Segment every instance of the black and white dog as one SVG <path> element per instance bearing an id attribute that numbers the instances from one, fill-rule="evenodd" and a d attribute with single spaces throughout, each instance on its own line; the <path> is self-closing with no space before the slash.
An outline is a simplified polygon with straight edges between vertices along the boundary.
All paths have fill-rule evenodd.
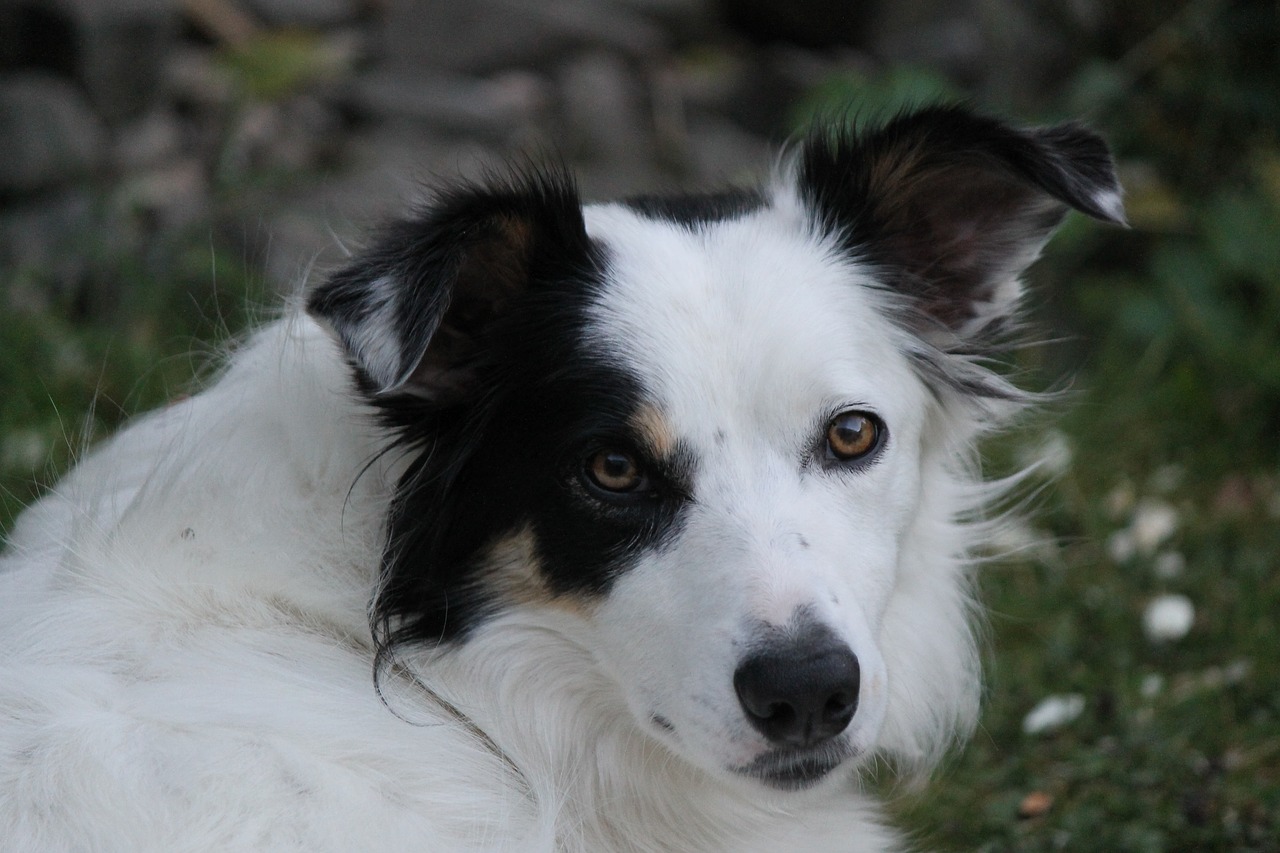
<path id="1" fill-rule="evenodd" d="M 973 723 L 979 690 L 968 579 L 975 549 L 992 531 L 981 510 L 999 489 L 978 478 L 974 445 L 1026 399 L 989 364 L 1019 302 L 1019 278 L 1069 208 L 1120 223 L 1121 197 L 1106 145 L 1077 125 L 1023 131 L 958 108 L 926 108 L 859 135 L 833 130 L 812 134 L 760 189 L 583 206 L 569 177 L 547 170 L 446 190 L 307 295 L 306 307 L 261 330 L 232 356 L 221 378 L 204 392 L 143 418 L 101 447 L 20 518 L 0 567 L 0 848 L 13 851 L 770 851 L 884 851 L 899 845 L 855 780 L 875 757 L 924 768 Z"/>

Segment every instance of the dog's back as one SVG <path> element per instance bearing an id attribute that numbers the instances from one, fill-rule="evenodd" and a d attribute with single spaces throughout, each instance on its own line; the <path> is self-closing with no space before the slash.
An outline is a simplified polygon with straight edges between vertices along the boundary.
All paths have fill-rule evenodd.
<path id="1" fill-rule="evenodd" d="M 923 764 L 972 721 L 979 684 L 968 624 L 967 556 L 983 529 L 970 519 L 985 499 L 972 467 L 973 442 L 1019 404 L 1019 393 L 976 358 L 1015 312 L 1018 279 L 1069 205 L 1115 221 L 1120 199 L 1103 145 L 1075 126 L 1024 132 L 957 110 L 926 110 L 859 138 L 816 135 L 766 189 L 582 208 L 569 180 L 552 172 L 448 191 L 310 294 L 309 304 L 247 340 L 210 389 L 145 417 L 97 450 L 20 519 L 0 565 L 0 843 L 12 850 L 886 850 L 894 844 L 853 777 L 875 755 Z"/>

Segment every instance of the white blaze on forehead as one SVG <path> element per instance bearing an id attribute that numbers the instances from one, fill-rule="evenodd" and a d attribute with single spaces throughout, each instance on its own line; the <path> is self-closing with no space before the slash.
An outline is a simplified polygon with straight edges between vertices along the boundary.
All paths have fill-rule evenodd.
<path id="1" fill-rule="evenodd" d="M 606 246 L 608 257 L 607 283 L 593 313 L 603 350 L 622 357 L 648 387 L 680 436 L 698 443 L 747 423 L 763 438 L 793 442 L 831 405 L 862 404 L 891 420 L 896 411 L 918 408 L 923 391 L 895 340 L 895 329 L 878 314 L 868 275 L 810 235 L 794 217 L 769 208 L 733 220 L 702 226 L 696 231 L 668 222 L 645 219 L 620 206 L 587 208 L 587 231 Z"/>

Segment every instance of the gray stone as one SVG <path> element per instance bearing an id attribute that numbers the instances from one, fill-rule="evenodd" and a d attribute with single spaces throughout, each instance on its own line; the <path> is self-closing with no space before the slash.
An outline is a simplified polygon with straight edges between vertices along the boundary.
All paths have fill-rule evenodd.
<path id="1" fill-rule="evenodd" d="M 0 193 L 28 193 L 46 187 L 81 179 L 93 173 L 100 165 L 103 146 L 103 130 L 79 91 L 68 82 L 40 72 L 25 72 L 0 81 L 0 179 Z"/>
<path id="2" fill-rule="evenodd" d="M 348 23 L 356 17 L 357 5 L 351 0 L 246 0 L 245 5 L 247 9 L 268 25 L 305 28 L 325 28 Z"/>
<path id="3" fill-rule="evenodd" d="M 179 120 L 168 110 L 155 110 L 142 117 L 122 125 L 115 130 L 111 147 L 112 168 L 119 173 L 135 171 L 154 167 L 175 157 L 182 148 L 182 130 Z"/>
<path id="4" fill-rule="evenodd" d="M 340 136 L 340 121 L 335 111 L 314 97 L 299 96 L 279 103 L 253 103 L 240 111 L 223 146 L 219 164 L 220 176 L 224 179 L 241 179 L 252 173 L 273 172 L 297 173 L 314 168 L 330 158 Z"/>
<path id="5" fill-rule="evenodd" d="M 225 66 L 217 62 L 211 50 L 192 47 L 180 47 L 170 53 L 163 64 L 158 87 L 166 98 L 197 110 L 218 112 L 230 107 L 237 99 L 236 83 Z"/>
<path id="6" fill-rule="evenodd" d="M 341 171 L 323 175 L 284 194 L 251 190 L 238 199 L 237 208 L 226 217 L 235 240 L 246 242 L 245 255 L 260 260 L 265 279 L 286 292 L 293 292 L 309 277 L 321 275 L 340 264 L 369 237 L 370 229 L 380 222 L 406 213 L 413 205 L 422 202 L 425 189 L 437 184 L 437 179 L 479 178 L 486 169 L 502 163 L 504 152 L 460 137 L 447 138 L 425 132 L 417 123 L 391 124 L 348 138 L 347 153 Z M 244 232 L 245 221 L 262 223 L 255 231 Z"/>
<path id="7" fill-rule="evenodd" d="M 603 4 L 640 14 L 659 23 L 665 28 L 684 38 L 705 36 L 715 23 L 719 4 L 710 0 L 602 0 Z"/>
<path id="8" fill-rule="evenodd" d="M 41 15 L 47 16 L 44 26 L 66 33 L 68 54 L 61 64 L 69 67 L 85 90 L 99 115 L 111 122 L 141 114 L 154 104 L 159 90 L 156 85 L 163 62 L 178 33 L 178 4 L 168 0 L 46 0 L 39 4 L 26 0 L 25 7 L 38 7 Z"/>
<path id="9" fill-rule="evenodd" d="M 807 47 L 822 48 L 841 46 L 857 46 L 863 41 L 874 12 L 880 5 L 917 7 L 918 2 L 902 3 L 881 3 L 876 0 L 721 0 L 725 16 L 730 25 L 758 40 L 776 43 L 789 43 Z"/>
<path id="10" fill-rule="evenodd" d="M 28 52 L 21 11 L 13 0 L 0 0 L 0 68 L 10 68 L 18 65 L 25 59 Z"/>
<path id="11" fill-rule="evenodd" d="M 565 126 L 565 147 L 571 156 L 626 166 L 636 160 L 647 160 L 651 156 L 653 138 L 637 84 L 637 75 L 615 54 L 593 52 L 579 57 L 564 67 L 559 76 L 562 112 Z"/>
<path id="12" fill-rule="evenodd" d="M 0 208 L 0 267 L 17 281 L 30 279 L 25 273 L 34 272 L 43 286 L 27 295 L 32 298 L 48 299 L 49 294 L 42 284 L 51 284 L 54 292 L 71 293 L 83 278 L 88 268 L 88 258 L 83 246 L 94 225 L 94 206 L 90 192 L 83 188 L 70 188 L 44 194 L 34 199 Z"/>
<path id="13" fill-rule="evenodd" d="M 668 63 L 658 71 L 659 82 L 667 97 L 676 99 L 688 109 L 727 111 L 735 98 L 740 96 L 747 69 L 745 59 L 731 52 L 703 50 L 696 55 Z"/>
<path id="14" fill-rule="evenodd" d="M 981 73 L 986 40 L 978 8 L 985 0 L 918 0 L 912 3 L 884 3 L 874 21 L 867 46 L 874 55 L 891 62 L 937 68 L 963 78 L 972 79 Z"/>
<path id="15" fill-rule="evenodd" d="M 731 185 L 750 185 L 762 179 L 776 153 L 772 144 L 761 137 L 749 133 L 727 120 L 707 117 L 691 119 L 689 128 L 687 155 L 691 179 L 698 184 L 710 187 L 721 187 Z"/>
<path id="16" fill-rule="evenodd" d="M 595 47 L 634 56 L 652 56 L 663 50 L 668 40 L 664 31 L 646 16 L 620 6 L 588 0 L 392 0 L 383 22 L 380 53 L 392 69 L 409 70 L 434 67 L 469 72 L 485 72 L 501 68 L 542 65 L 578 48 Z"/>
<path id="17" fill-rule="evenodd" d="M 458 132 L 504 135 L 537 121 L 549 103 L 550 95 L 547 83 L 537 76 L 526 72 L 509 72 L 484 79 L 438 70 L 422 69 L 412 72 L 380 69 L 364 74 L 352 82 L 342 97 L 347 106 L 360 113 L 378 118 L 416 121 L 440 129 Z"/>
<path id="18" fill-rule="evenodd" d="M 204 219 L 209 209 L 209 184 L 203 163 L 193 158 L 186 158 L 129 176 L 116 187 L 111 200 L 113 210 L 142 233 L 171 232 L 190 226 Z"/>

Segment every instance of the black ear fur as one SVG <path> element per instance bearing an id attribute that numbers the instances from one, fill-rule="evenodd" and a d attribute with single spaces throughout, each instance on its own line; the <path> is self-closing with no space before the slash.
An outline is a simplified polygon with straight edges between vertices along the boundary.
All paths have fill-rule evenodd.
<path id="1" fill-rule="evenodd" d="M 307 305 L 310 314 L 327 322 L 337 333 L 366 386 L 376 393 L 410 393 L 437 399 L 447 397 L 466 384 L 490 323 L 533 287 L 559 273 L 574 274 L 593 257 L 575 184 L 562 170 L 534 172 L 445 191 L 415 217 L 387 226 L 374 244 L 311 293 Z"/>
<path id="2" fill-rule="evenodd" d="M 848 252 L 877 266 L 893 287 L 910 298 L 924 322 L 962 335 L 1010 312 L 1017 297 L 1016 277 L 1033 261 L 1070 206 L 1105 222 L 1124 224 L 1121 192 L 1107 145 L 1097 136 L 1080 125 L 1068 124 L 1022 131 L 959 107 L 932 107 L 897 117 L 879 129 L 856 137 L 846 130 L 813 133 L 801 146 L 796 176 L 801 198 L 822 231 L 837 234 Z"/>

